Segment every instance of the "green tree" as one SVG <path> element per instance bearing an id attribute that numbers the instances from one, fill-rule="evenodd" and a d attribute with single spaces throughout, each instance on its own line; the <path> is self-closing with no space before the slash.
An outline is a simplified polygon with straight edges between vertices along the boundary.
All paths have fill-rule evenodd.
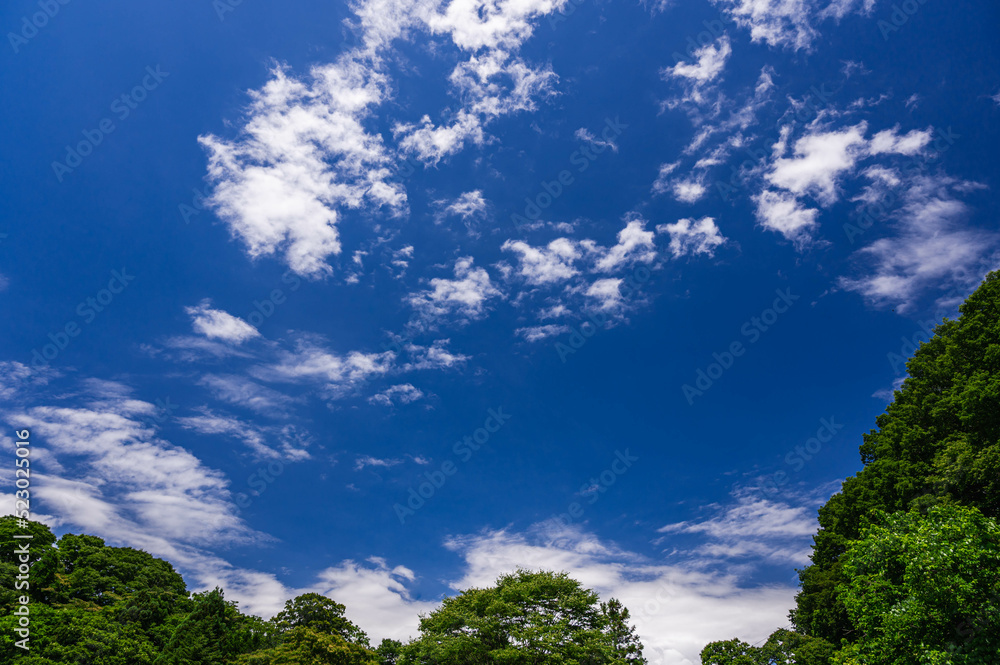
<path id="1" fill-rule="evenodd" d="M 194 607 L 192 612 L 178 625 L 171 638 L 156 661 L 156 665 L 223 665 L 242 654 L 252 652 L 267 643 L 270 633 L 268 625 L 260 619 L 241 614 L 235 602 L 226 601 L 221 589 L 217 588 L 212 591 L 194 595 Z"/>
<path id="2" fill-rule="evenodd" d="M 399 641 L 391 639 L 385 638 L 381 642 L 375 652 L 379 665 L 397 665 L 400 659 L 403 648 L 403 644 Z"/>
<path id="3" fill-rule="evenodd" d="M 893 663 L 899 665 L 949 664 L 964 665 L 1000 662 L 1000 524 L 970 507 L 938 506 L 930 508 L 926 516 L 914 511 L 884 516 L 863 531 L 862 538 L 851 544 L 842 561 L 847 579 L 837 590 L 859 635 L 856 642 L 840 652 L 837 663 Z"/>
<path id="4" fill-rule="evenodd" d="M 750 644 L 734 638 L 729 640 L 710 643 L 701 651 L 700 656 L 702 665 L 768 665 L 767 661 L 764 661 L 762 651 Z"/>
<path id="5" fill-rule="evenodd" d="M 619 622 L 616 626 L 607 609 L 602 610 L 597 595 L 563 573 L 519 571 L 501 576 L 494 587 L 468 590 L 443 602 L 442 606 L 420 620 L 420 637 L 405 647 L 401 663 L 408 665 L 550 665 L 645 664 L 640 643 L 624 622 L 628 618 L 619 603 L 612 606 Z"/>
<path id="6" fill-rule="evenodd" d="M 737 639 L 709 643 L 701 653 L 701 665 L 826 665 L 835 652 L 834 647 L 824 640 L 804 635 L 785 629 L 779 629 L 770 635 L 764 645 L 757 647 Z"/>
<path id="7" fill-rule="evenodd" d="M 791 630 L 779 629 L 770 635 L 762 649 L 771 663 L 778 665 L 786 664 L 805 665 L 828 665 L 836 649 L 832 644 L 823 639 L 801 634 Z"/>
<path id="8" fill-rule="evenodd" d="M 352 643 L 369 648 L 369 640 L 367 634 L 345 617 L 346 607 L 327 597 L 314 593 L 306 593 L 286 602 L 284 609 L 273 618 L 273 623 L 280 633 L 299 627 L 305 627 L 326 635 L 337 635 Z"/>
<path id="9" fill-rule="evenodd" d="M 326 634 L 305 626 L 298 626 L 288 631 L 281 636 L 279 644 L 241 656 L 235 662 L 241 665 L 380 665 L 374 652 L 356 643 L 348 641 L 338 634 Z"/>
<path id="10" fill-rule="evenodd" d="M 26 520 L 26 527 L 22 528 L 17 525 L 18 519 L 11 515 L 0 517 L 0 607 L 6 611 L 20 596 L 26 595 L 33 600 L 39 600 L 41 596 L 41 589 L 51 582 L 52 563 L 57 555 L 54 545 L 56 538 L 47 526 L 39 522 Z M 25 590 L 16 588 L 17 578 L 21 564 L 27 564 L 30 569 L 28 582 L 31 588 Z M 28 542 L 27 562 L 20 561 L 21 554 L 17 550 Z M 17 539 L 14 535 L 31 535 L 32 539 Z M 49 562 L 47 566 L 42 564 L 43 560 Z"/>
<path id="11" fill-rule="evenodd" d="M 620 661 L 632 665 L 646 662 L 642 654 L 642 645 L 635 628 L 629 623 L 630 617 L 629 611 L 618 599 L 612 598 L 606 603 L 601 603 L 601 611 L 606 621 L 605 632 L 610 636 L 613 652 Z"/>
<path id="12" fill-rule="evenodd" d="M 41 604 L 30 604 L 30 651 L 26 653 L 14 646 L 16 617 L 9 614 L 0 618 L 0 662 L 33 665 L 151 665 L 156 658 L 156 646 L 137 624 L 122 624 L 115 620 L 115 610 L 94 605 L 56 608 Z"/>
<path id="13" fill-rule="evenodd" d="M 820 530 L 816 535 L 810 566 L 800 572 L 801 590 L 791 617 L 798 631 L 839 644 L 842 639 L 856 640 L 859 636 L 836 589 L 849 580 L 840 560 L 852 542 L 858 539 L 875 511 L 890 513 L 952 502 L 975 507 L 988 517 L 1000 517 L 1000 273 L 993 272 L 960 308 L 960 318 L 940 324 L 931 339 L 920 346 L 907 364 L 908 376 L 891 405 L 876 419 L 877 428 L 866 434 L 860 450 L 864 469 L 844 482 L 841 490 L 819 510 Z"/>

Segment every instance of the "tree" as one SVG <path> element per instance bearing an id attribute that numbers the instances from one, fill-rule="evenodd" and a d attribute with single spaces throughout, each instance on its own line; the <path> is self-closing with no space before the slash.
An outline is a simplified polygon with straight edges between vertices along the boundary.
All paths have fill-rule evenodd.
<path id="1" fill-rule="evenodd" d="M 785 629 L 779 629 L 770 635 L 764 645 L 757 647 L 737 639 L 709 643 L 701 653 L 701 665 L 826 665 L 834 654 L 835 648 L 824 640 L 807 636 Z"/>
<path id="2" fill-rule="evenodd" d="M 212 591 L 194 595 L 195 604 L 193 610 L 177 627 L 172 637 L 156 661 L 156 665 L 224 665 L 239 655 L 253 651 L 267 642 L 269 632 L 265 623 L 256 617 L 249 617 L 240 613 L 236 603 L 225 600 L 221 589 L 217 588 Z"/>
<path id="3" fill-rule="evenodd" d="M 859 636 L 836 589 L 849 580 L 840 560 L 852 542 L 858 539 L 875 511 L 890 513 L 952 502 L 975 507 L 988 517 L 1000 517 L 1000 273 L 994 271 L 960 308 L 960 318 L 940 324 L 930 340 L 921 344 L 907 364 L 908 376 L 891 405 L 875 420 L 878 428 L 865 435 L 860 451 L 864 469 L 844 482 L 841 490 L 819 510 L 820 527 L 811 556 L 812 565 L 800 572 L 801 588 L 791 617 L 798 631 L 839 644 L 841 639 L 856 640 Z"/>
<path id="4" fill-rule="evenodd" d="M 607 622 L 607 627 L 605 631 L 611 638 L 613 652 L 620 658 L 621 662 L 631 665 L 645 662 L 642 653 L 642 645 L 635 628 L 629 624 L 630 612 L 618 599 L 612 598 L 607 603 L 601 603 L 601 611 Z"/>
<path id="5" fill-rule="evenodd" d="M 25 528 L 18 527 L 18 519 L 11 515 L 0 517 L 0 608 L 7 609 L 20 596 L 25 594 L 14 587 L 20 564 L 27 564 L 30 568 L 30 572 L 28 596 L 33 600 L 39 599 L 42 588 L 51 581 L 52 562 L 56 556 L 54 545 L 56 538 L 47 526 L 39 522 L 27 520 Z M 18 547 L 30 542 L 25 562 L 20 561 L 20 555 L 17 551 Z M 31 535 L 32 539 L 17 539 L 14 535 Z"/>
<path id="6" fill-rule="evenodd" d="M 372 651 L 356 643 L 350 642 L 338 634 L 326 634 L 305 626 L 298 626 L 283 634 L 278 645 L 240 656 L 236 663 L 245 665 L 380 665 Z"/>
<path id="7" fill-rule="evenodd" d="M 396 640 L 385 638 L 381 642 L 375 652 L 379 665 L 397 665 L 400 659 L 403 648 L 403 644 Z"/>
<path id="8" fill-rule="evenodd" d="M 702 665 L 768 665 L 767 661 L 762 660 L 763 656 L 761 650 L 750 644 L 734 638 L 730 640 L 713 642 L 707 645 L 701 652 L 700 656 Z"/>
<path id="9" fill-rule="evenodd" d="M 17 617 L 9 614 L 0 618 L 0 662 L 33 665 L 151 665 L 156 657 L 157 648 L 137 624 L 124 625 L 116 621 L 113 610 L 92 605 L 55 608 L 42 604 L 30 604 L 30 652 L 25 652 L 14 645 Z"/>
<path id="10" fill-rule="evenodd" d="M 306 593 L 286 602 L 284 609 L 272 621 L 279 632 L 285 632 L 298 627 L 305 627 L 326 635 L 337 635 L 354 644 L 369 648 L 368 636 L 357 626 L 345 617 L 346 607 L 324 596 L 314 593 Z"/>
<path id="11" fill-rule="evenodd" d="M 861 631 L 858 640 L 839 654 L 837 663 L 877 662 L 904 665 L 940 664 L 959 665 L 1000 662 L 1000 525 L 973 507 L 934 506 L 924 516 L 917 511 L 879 516 L 879 523 L 865 529 L 860 539 L 852 543 L 844 557 L 844 569 L 848 580 L 837 589 L 853 624 Z"/>
<path id="12" fill-rule="evenodd" d="M 445 600 L 440 608 L 420 619 L 420 637 L 405 647 L 401 662 L 405 665 L 461 665 L 498 664 L 550 665 L 645 664 L 640 643 L 626 623 L 627 614 L 617 601 L 602 610 L 597 595 L 563 573 L 519 571 L 501 576 L 493 588 L 466 590 L 459 595 Z"/>

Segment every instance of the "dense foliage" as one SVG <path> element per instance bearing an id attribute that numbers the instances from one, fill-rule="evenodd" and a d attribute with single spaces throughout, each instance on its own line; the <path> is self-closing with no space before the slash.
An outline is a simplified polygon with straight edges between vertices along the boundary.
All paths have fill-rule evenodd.
<path id="1" fill-rule="evenodd" d="M 800 572 L 801 588 L 790 616 L 798 636 L 780 658 L 762 648 L 732 640 L 709 644 L 702 653 L 703 664 L 770 663 L 826 664 L 831 663 L 929 663 L 952 664 L 1000 662 L 1000 642 L 986 636 L 997 634 L 996 581 L 1000 564 L 996 557 L 997 519 L 1000 515 L 1000 273 L 991 273 L 961 307 L 959 319 L 944 321 L 907 363 L 908 377 L 859 449 L 864 468 L 844 482 L 841 490 L 819 510 L 820 530 L 816 535 L 810 565 Z"/>
<path id="2" fill-rule="evenodd" d="M 365 633 L 345 616 L 345 606 L 317 593 L 306 593 L 288 601 L 282 611 L 268 621 L 241 613 L 236 603 L 226 600 L 221 589 L 189 595 L 182 577 L 166 562 L 134 549 L 110 547 L 97 537 L 66 534 L 57 540 L 45 525 L 29 521 L 27 529 L 19 529 L 13 516 L 0 517 L 0 574 L 3 584 L 0 619 L 0 662 L 39 665 L 406 665 L 421 663 L 502 663 L 586 665 L 645 665 L 641 646 L 630 623 L 628 610 L 615 599 L 600 604 L 597 595 L 564 574 L 522 571 L 501 577 L 495 587 L 470 590 L 444 601 L 442 607 L 421 620 L 420 636 L 408 644 L 386 639 L 373 650 Z M 17 565 L 14 535 L 31 533 L 30 591 L 14 592 Z M 22 593 L 30 593 L 30 652 L 15 646 L 17 617 L 12 613 Z"/>
<path id="3" fill-rule="evenodd" d="M 616 599 L 600 605 L 597 595 L 566 575 L 522 570 L 499 578 L 495 587 L 468 590 L 455 597 L 446 599 L 441 607 L 420 620 L 420 637 L 405 648 L 400 663 L 404 665 L 467 665 L 482 664 L 569 665 L 645 665 L 641 644 L 628 623 L 629 613 Z"/>

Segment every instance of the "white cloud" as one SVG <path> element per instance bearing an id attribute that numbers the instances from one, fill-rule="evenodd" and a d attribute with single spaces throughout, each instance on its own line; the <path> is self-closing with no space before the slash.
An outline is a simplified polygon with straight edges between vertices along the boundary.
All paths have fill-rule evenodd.
<path id="1" fill-rule="evenodd" d="M 211 301 L 206 299 L 195 307 L 186 307 L 185 311 L 192 317 L 192 326 L 195 332 L 213 340 L 220 340 L 237 344 L 261 335 L 256 328 L 242 320 L 224 311 L 211 308 Z"/>
<path id="2" fill-rule="evenodd" d="M 104 399 L 90 408 L 39 406 L 8 414 L 4 417 L 15 426 L 45 432 L 44 444 L 33 449 L 45 468 L 64 477 L 42 474 L 32 484 L 42 503 L 63 521 L 96 530 L 119 529 L 180 544 L 205 545 L 221 542 L 245 543 L 263 537 L 247 527 L 239 517 L 230 499 L 229 482 L 220 472 L 207 467 L 189 451 L 158 438 L 156 430 L 144 420 L 156 413 L 155 405 L 128 398 Z M 71 472 L 64 471 L 71 459 L 73 463 Z"/>
<path id="3" fill-rule="evenodd" d="M 904 136 L 898 135 L 898 126 L 890 130 L 884 130 L 875 134 L 869 142 L 869 155 L 890 154 L 899 154 L 910 156 L 922 154 L 932 138 L 932 130 L 912 130 Z"/>
<path id="4" fill-rule="evenodd" d="M 776 159 L 766 178 L 770 183 L 800 196 L 807 194 L 814 196 L 822 205 L 830 205 L 837 200 L 836 178 L 843 173 L 852 171 L 857 161 L 865 154 L 866 142 L 864 138 L 867 124 L 863 123 L 837 131 L 811 133 L 797 140 L 794 146 L 794 157 Z"/>
<path id="5" fill-rule="evenodd" d="M 36 367 L 31 367 L 16 361 L 0 361 L 0 400 L 26 402 L 25 398 L 32 394 L 36 388 L 46 385 L 52 379 L 59 375 L 57 371 L 48 366 Z"/>
<path id="6" fill-rule="evenodd" d="M 762 558 L 773 563 L 803 566 L 808 563 L 810 537 L 817 531 L 816 507 L 812 505 L 794 505 L 757 496 L 751 488 L 735 491 L 736 501 L 726 506 L 714 506 L 712 516 L 705 519 L 669 524 L 659 529 L 659 533 L 697 534 L 707 540 L 693 552 L 707 559 L 722 559 L 730 562 L 734 559 L 744 557 Z"/>
<path id="7" fill-rule="evenodd" d="M 408 355 L 409 361 L 402 366 L 403 371 L 414 371 L 434 369 L 451 369 L 464 364 L 470 358 L 460 353 L 453 353 L 446 348 L 450 341 L 450 339 L 434 340 L 428 347 L 411 343 L 406 344 L 404 348 Z"/>
<path id="8" fill-rule="evenodd" d="M 623 281 L 621 278 L 608 278 L 598 280 L 591 284 L 585 292 L 587 296 L 597 301 L 597 308 L 600 310 L 614 310 L 620 308 L 623 303 L 620 287 Z"/>
<path id="9" fill-rule="evenodd" d="M 676 258 L 687 255 L 694 255 L 705 254 L 712 257 L 716 248 L 726 242 L 719 229 L 712 217 L 705 217 L 699 220 L 682 219 L 673 224 L 658 225 L 656 229 L 658 233 L 667 233 L 670 238 L 670 248 L 672 255 Z"/>
<path id="10" fill-rule="evenodd" d="M 996 267 L 997 235 L 967 227 L 964 222 L 970 214 L 967 205 L 955 197 L 955 191 L 967 191 L 978 186 L 951 178 L 918 175 L 909 184 L 903 196 L 903 206 L 893 215 L 895 235 L 878 239 L 857 252 L 855 258 L 863 265 L 864 275 L 854 278 L 842 277 L 839 282 L 843 288 L 858 292 L 874 305 L 894 304 L 899 311 L 905 312 L 923 292 L 934 288 L 944 290 L 950 287 L 971 290 L 987 271 Z"/>
<path id="11" fill-rule="evenodd" d="M 364 456 L 356 458 L 355 462 L 355 471 L 360 471 L 367 467 L 373 467 L 390 468 L 398 465 L 402 463 L 402 459 L 382 459 L 369 456 Z"/>
<path id="12" fill-rule="evenodd" d="M 610 272 L 626 265 L 638 262 L 649 263 L 655 260 L 656 254 L 653 231 L 645 231 L 645 222 L 641 218 L 630 216 L 625 227 L 618 233 L 616 245 L 608 249 L 606 253 L 596 262 L 596 269 L 602 272 Z"/>
<path id="13" fill-rule="evenodd" d="M 177 422 L 183 427 L 205 435 L 213 436 L 218 435 L 231 437 L 242 441 L 259 459 L 283 459 L 290 462 L 307 459 L 311 456 L 306 449 L 308 438 L 297 432 L 294 426 L 289 425 L 282 428 L 272 427 L 261 427 L 230 416 L 219 415 L 208 409 L 203 409 L 201 415 L 177 418 Z"/>
<path id="14" fill-rule="evenodd" d="M 515 329 L 515 335 L 519 336 L 529 343 L 542 340 L 550 337 L 569 332 L 570 328 L 566 325 L 550 324 L 545 325 L 521 328 Z"/>
<path id="15" fill-rule="evenodd" d="M 486 138 L 479 119 L 471 113 L 460 111 L 451 126 L 435 126 L 428 115 L 423 116 L 419 125 L 408 123 L 399 123 L 393 128 L 394 133 L 399 139 L 399 146 L 402 151 L 416 156 L 427 164 L 436 165 L 439 161 L 460 151 L 468 140 L 481 145 Z"/>
<path id="16" fill-rule="evenodd" d="M 502 296 L 501 292 L 493 285 L 487 272 L 482 268 L 475 268 L 471 257 L 464 257 L 457 260 L 454 267 L 455 279 L 433 278 L 430 282 L 432 289 L 409 295 L 408 301 L 417 314 L 413 323 L 419 327 L 435 327 L 444 319 L 452 319 L 461 324 L 480 319 L 486 314 L 487 303 L 493 298 Z"/>
<path id="17" fill-rule="evenodd" d="M 397 212 L 405 208 L 406 198 L 402 186 L 390 182 L 389 157 L 378 134 L 369 134 L 362 122 L 388 95 L 388 80 L 371 61 L 352 53 L 331 64 L 314 67 L 306 79 L 293 78 L 280 68 L 273 69 L 271 81 L 252 95 L 247 121 L 237 139 L 227 140 L 210 135 L 199 138 L 209 155 L 209 177 L 215 188 L 207 203 L 227 223 L 233 235 L 242 241 L 251 257 L 271 255 L 281 250 L 288 266 L 298 274 L 314 277 L 330 274 L 327 258 L 342 251 L 336 226 L 343 208 L 358 208 L 367 204 Z"/>
<path id="18" fill-rule="evenodd" d="M 890 388 L 881 389 L 872 394 L 872 397 L 877 398 L 886 402 L 889 403 L 893 401 L 895 397 L 895 391 L 900 390 L 907 377 L 904 376 L 894 379 Z"/>
<path id="19" fill-rule="evenodd" d="M 670 175 L 679 167 L 679 162 L 676 161 L 671 163 L 663 163 L 659 168 L 657 179 L 654 182 L 652 188 L 653 195 L 659 195 L 670 191 L 672 181 Z"/>
<path id="20" fill-rule="evenodd" d="M 153 356 L 162 356 L 168 359 L 184 362 L 195 362 L 202 361 L 208 358 L 217 359 L 230 357 L 247 358 L 251 357 L 250 353 L 237 348 L 233 344 L 213 341 L 204 337 L 189 335 L 181 335 L 168 338 L 162 341 L 163 348 L 159 348 L 152 345 L 142 345 L 143 350 Z"/>
<path id="21" fill-rule="evenodd" d="M 98 391 L 106 404 L 104 410 L 38 407 L 7 417 L 12 425 L 46 431 L 46 446 L 37 450 L 47 469 L 61 469 L 56 456 L 75 461 L 73 472 L 39 476 L 35 486 L 40 498 L 58 517 L 49 523 L 68 526 L 169 559 L 198 590 L 222 585 L 228 598 L 239 602 L 242 610 L 267 617 L 276 613 L 287 599 L 309 591 L 341 600 L 349 598 L 347 614 L 376 641 L 386 637 L 404 640 L 417 634 L 418 618 L 439 606 L 437 601 L 417 600 L 410 590 L 418 578 L 414 570 L 373 557 L 361 564 L 348 560 L 321 570 L 313 583 L 299 589 L 284 585 L 273 573 L 238 568 L 198 547 L 267 538 L 249 530 L 236 513 L 225 478 L 184 450 L 158 439 L 154 431 L 134 419 L 155 409 L 106 386 Z M 693 665 L 701 648 L 709 641 L 737 636 L 752 642 L 763 639 L 778 625 L 793 602 L 795 588 L 776 585 L 747 588 L 737 573 L 706 570 L 693 556 L 663 563 L 615 546 L 575 527 L 564 527 L 549 522 L 531 527 L 525 534 L 502 529 L 446 538 L 445 547 L 459 556 L 464 563 L 448 584 L 455 592 L 470 587 L 492 585 L 497 576 L 528 564 L 534 568 L 566 572 L 605 599 L 617 597 L 630 609 L 651 664 Z M 673 525 L 665 530 L 703 536 L 724 543 L 737 539 L 793 545 L 808 535 L 799 511 L 774 504 L 763 507 L 744 501 L 739 508 L 725 510 L 707 520 Z M 358 456 L 355 469 L 394 467 L 403 460 Z M 210 422 L 211 413 L 188 425 L 231 431 L 234 423 Z"/>
<path id="22" fill-rule="evenodd" d="M 673 184 L 673 192 L 676 200 L 685 203 L 694 203 L 701 199 L 705 194 L 707 190 L 704 184 L 696 180 L 681 180 Z"/>
<path id="23" fill-rule="evenodd" d="M 870 14 L 876 0 L 767 0 L 713 0 L 714 4 L 719 5 L 742 27 L 749 28 L 753 42 L 764 42 L 772 46 L 784 47 L 794 50 L 809 49 L 819 33 L 815 26 L 829 18 L 838 20 L 850 13 Z"/>
<path id="24" fill-rule="evenodd" d="M 348 560 L 321 572 L 312 590 L 333 598 L 348 599 L 346 616 L 365 630 L 376 645 L 382 638 L 396 639 L 404 642 L 417 635 L 418 615 L 430 613 L 440 603 L 414 599 L 407 585 L 412 583 L 416 577 L 413 571 L 403 566 L 389 567 L 383 558 L 371 557 L 364 565 Z"/>
<path id="25" fill-rule="evenodd" d="M 507 240 L 501 248 L 505 251 L 511 251 L 518 255 L 520 268 L 519 273 L 529 284 L 538 285 L 555 283 L 565 281 L 578 274 L 578 270 L 572 264 L 582 256 L 578 243 L 566 238 L 558 238 L 543 248 L 533 247 L 522 241 Z"/>
<path id="26" fill-rule="evenodd" d="M 466 221 L 470 219 L 481 217 L 485 214 L 487 207 L 487 203 L 480 190 L 474 190 L 462 194 L 450 203 L 442 202 L 442 209 L 445 214 L 457 216 Z"/>
<path id="27" fill-rule="evenodd" d="M 250 370 L 251 374 L 264 381 L 296 383 L 318 383 L 324 386 L 327 395 L 336 398 L 346 394 L 368 379 L 387 374 L 392 368 L 396 356 L 393 352 L 365 353 L 356 351 L 340 354 L 324 349 L 317 338 L 305 338 L 297 341 L 294 351 L 281 350 L 274 362 L 254 367 Z"/>
<path id="28" fill-rule="evenodd" d="M 709 83 L 719 76 L 732 52 L 728 36 L 724 35 L 714 43 L 703 46 L 694 52 L 695 63 L 684 63 L 680 62 L 669 68 L 665 68 L 662 73 L 666 77 L 682 78 L 698 83 Z"/>
<path id="29" fill-rule="evenodd" d="M 618 146 L 613 140 L 599 139 L 586 128 L 578 128 L 574 134 L 574 136 L 579 140 L 601 148 L 595 151 L 599 153 L 606 149 L 610 148 L 614 152 L 618 152 Z"/>
<path id="30" fill-rule="evenodd" d="M 209 388 L 217 399 L 267 415 L 282 415 L 286 413 L 289 405 L 293 402 L 292 398 L 275 390 L 261 385 L 245 377 L 234 375 L 225 375 L 207 374 L 200 379 L 199 383 Z"/>
<path id="31" fill-rule="evenodd" d="M 694 62 L 679 62 L 672 66 L 661 70 L 661 77 L 666 81 L 676 80 L 684 91 L 682 96 L 665 101 L 660 106 L 664 109 L 672 109 L 681 106 L 685 107 L 699 125 L 705 120 L 702 111 L 706 109 L 712 118 L 718 114 L 725 99 L 724 95 L 718 93 L 718 79 L 732 52 L 729 37 L 724 34 L 714 42 L 699 48 L 693 52 Z"/>
<path id="32" fill-rule="evenodd" d="M 806 208 L 792 195 L 787 193 L 766 190 L 753 197 L 756 207 L 756 216 L 760 225 L 769 230 L 778 232 L 794 243 L 797 248 L 804 248 L 811 240 L 813 231 L 818 225 L 817 218 L 819 210 Z"/>
<path id="33" fill-rule="evenodd" d="M 370 403 L 386 406 L 391 406 L 395 403 L 408 404 L 420 399 L 425 395 L 422 391 L 407 383 L 391 386 L 385 390 L 378 393 L 369 398 Z"/>
<path id="34" fill-rule="evenodd" d="M 695 167 L 698 173 L 681 178 L 671 178 L 671 174 L 679 167 L 679 162 L 667 163 L 662 164 L 659 170 L 657 178 L 653 184 L 652 189 L 653 195 L 659 195 L 671 193 L 677 201 L 685 203 L 694 203 L 701 199 L 707 192 L 707 188 L 704 183 L 705 177 L 705 169 L 719 162 L 710 158 L 702 158 Z"/>

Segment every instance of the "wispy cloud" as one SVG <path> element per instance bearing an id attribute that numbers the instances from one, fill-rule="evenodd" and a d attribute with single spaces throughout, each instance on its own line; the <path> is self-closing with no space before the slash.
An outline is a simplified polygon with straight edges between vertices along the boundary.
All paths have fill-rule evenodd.
<path id="1" fill-rule="evenodd" d="M 259 332 L 252 326 L 241 319 L 221 310 L 211 308 L 211 300 L 204 300 L 198 306 L 185 308 L 185 311 L 192 317 L 192 326 L 195 332 L 211 340 L 218 340 L 238 344 L 250 339 L 261 336 Z"/>
<path id="2" fill-rule="evenodd" d="M 454 279 L 434 278 L 430 280 L 431 289 L 409 295 L 409 302 L 415 312 L 414 325 L 421 328 L 434 328 L 445 322 L 450 322 L 461 325 L 483 318 L 486 314 L 489 301 L 502 296 L 501 291 L 493 285 L 489 275 L 484 268 L 474 266 L 473 257 L 463 257 L 456 261 L 454 267 Z"/>

